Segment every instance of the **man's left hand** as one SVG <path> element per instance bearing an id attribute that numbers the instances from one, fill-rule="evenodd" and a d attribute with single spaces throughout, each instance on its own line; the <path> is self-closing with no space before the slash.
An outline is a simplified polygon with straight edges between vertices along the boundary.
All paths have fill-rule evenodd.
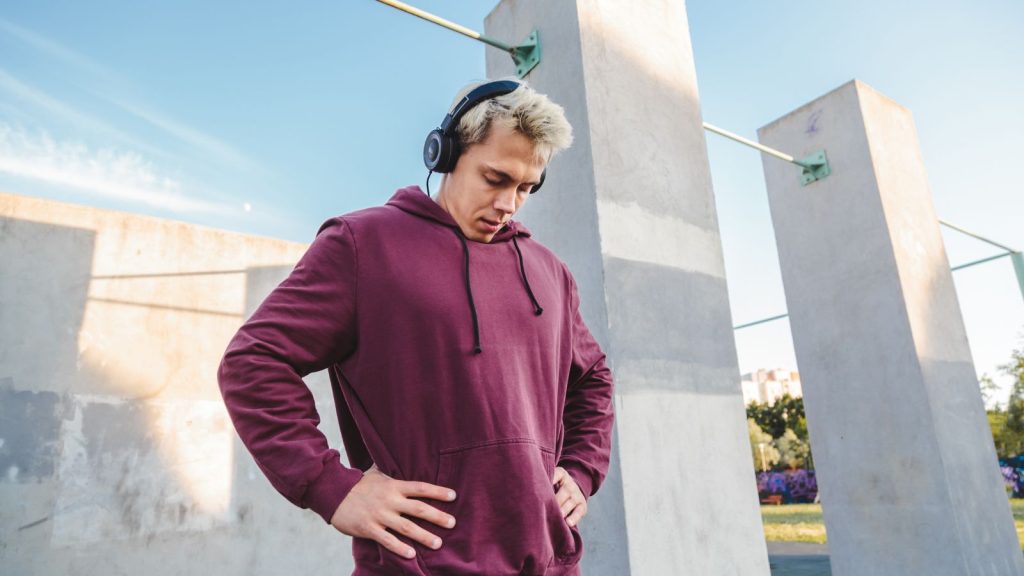
<path id="1" fill-rule="evenodd" d="M 570 526 L 576 525 L 587 512 L 587 501 L 582 492 L 569 473 L 563 467 L 556 467 L 552 481 L 555 486 L 561 486 L 556 494 L 556 498 L 559 503 L 563 515 Z"/>

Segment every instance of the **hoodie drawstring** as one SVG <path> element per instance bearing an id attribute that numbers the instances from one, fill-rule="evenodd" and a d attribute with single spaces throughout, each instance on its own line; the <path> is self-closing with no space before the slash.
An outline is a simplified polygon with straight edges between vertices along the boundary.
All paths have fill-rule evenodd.
<path id="1" fill-rule="evenodd" d="M 474 334 L 474 353 L 481 353 L 482 349 L 480 345 L 480 341 L 478 321 L 474 300 L 472 294 L 470 282 L 470 268 L 469 253 L 465 238 L 459 229 L 452 228 L 452 230 L 460 240 L 464 251 L 465 271 L 465 282 L 472 315 Z"/>
<path id="2" fill-rule="evenodd" d="M 458 228 L 451 228 L 459 239 L 462 245 L 465 257 L 465 283 L 472 316 L 474 333 L 474 353 L 481 353 L 482 349 L 480 344 L 479 323 L 471 288 L 470 277 L 470 271 L 469 250 L 464 236 Z M 516 240 L 516 236 L 513 233 L 512 240 L 518 256 L 520 269 L 525 285 L 528 294 L 534 307 L 535 316 L 542 314 L 543 310 L 533 293 L 525 272 L 525 268 L 522 253 Z"/>
<path id="3" fill-rule="evenodd" d="M 512 240 L 518 255 L 521 273 L 525 283 L 526 289 L 535 309 L 535 315 L 539 315 L 542 314 L 543 310 L 537 301 L 533 293 L 527 278 L 523 261 L 522 253 L 516 240 L 516 236 L 512 235 Z"/>

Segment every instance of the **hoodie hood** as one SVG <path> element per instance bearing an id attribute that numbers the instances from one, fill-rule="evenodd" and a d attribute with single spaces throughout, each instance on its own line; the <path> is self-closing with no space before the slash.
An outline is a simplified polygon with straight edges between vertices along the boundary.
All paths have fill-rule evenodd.
<path id="1" fill-rule="evenodd" d="M 417 185 L 413 185 L 397 190 L 385 204 L 395 206 L 411 214 L 434 221 L 440 224 L 455 229 L 462 236 L 461 229 L 451 215 Z M 516 236 L 523 237 L 531 236 L 530 232 L 521 222 L 510 219 L 493 237 L 491 243 L 510 241 Z"/>
<path id="2" fill-rule="evenodd" d="M 468 303 L 471 311 L 474 333 L 474 353 L 481 353 L 479 330 L 479 320 L 477 316 L 475 302 L 473 298 L 470 275 L 470 251 L 467 243 L 467 239 L 458 224 L 448 212 L 428 195 L 418 185 L 414 185 L 398 189 L 386 203 L 413 215 L 432 221 L 449 228 L 461 243 L 465 261 L 464 278 Z M 526 295 L 531 301 L 536 316 L 542 315 L 543 310 L 536 298 L 527 278 L 521 250 L 516 237 L 530 237 L 532 233 L 521 223 L 511 219 L 493 236 L 490 244 L 511 241 L 515 249 Z"/>

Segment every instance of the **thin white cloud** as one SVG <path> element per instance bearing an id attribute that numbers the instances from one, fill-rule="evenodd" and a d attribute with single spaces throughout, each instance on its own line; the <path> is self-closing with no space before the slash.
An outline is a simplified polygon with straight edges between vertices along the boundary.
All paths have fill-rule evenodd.
<path id="1" fill-rule="evenodd" d="M 241 210 L 237 206 L 211 202 L 182 194 L 182 184 L 176 179 L 160 173 L 150 162 L 137 153 L 120 151 L 108 148 L 93 149 L 81 143 L 58 141 L 45 132 L 31 134 L 18 127 L 0 122 L 0 172 L 83 190 L 99 195 L 138 203 L 179 213 L 199 213 L 238 216 Z"/>
<path id="2" fill-rule="evenodd" d="M 257 165 L 232 146 L 218 139 L 191 127 L 173 120 L 159 113 L 145 108 L 140 105 L 130 103 L 108 96 L 104 96 L 112 103 L 157 127 L 183 142 L 201 150 L 223 162 L 247 169 L 255 169 Z"/>
<path id="3" fill-rule="evenodd" d="M 123 94 L 132 91 L 129 83 L 115 72 L 54 40 L 0 18 L 0 31 L 43 53 L 61 61 L 89 77 L 98 88 L 93 90 L 94 94 L 127 112 L 147 122 L 189 146 L 202 152 L 205 157 L 248 170 L 262 170 L 261 166 L 247 157 L 236 148 L 220 139 L 193 127 L 175 120 L 162 113 L 142 104 L 125 98 Z"/>
<path id="4" fill-rule="evenodd" d="M 109 70 L 76 52 L 52 40 L 25 28 L 16 25 L 0 17 L 0 30 L 39 51 L 50 55 L 66 62 L 79 69 L 88 73 L 100 81 L 111 81 L 116 79 Z"/>
<path id="5" fill-rule="evenodd" d="M 40 90 L 22 81 L 0 68 L 0 91 L 5 93 L 17 100 L 44 113 L 49 120 L 59 120 L 66 123 L 116 140 L 120 142 L 148 152 L 165 156 L 166 154 L 91 116 L 82 113 Z"/>

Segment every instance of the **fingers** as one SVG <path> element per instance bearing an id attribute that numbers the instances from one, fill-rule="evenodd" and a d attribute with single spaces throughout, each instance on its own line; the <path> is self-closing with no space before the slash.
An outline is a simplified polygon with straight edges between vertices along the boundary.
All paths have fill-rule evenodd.
<path id="1" fill-rule="evenodd" d="M 414 496 L 425 497 L 438 500 L 451 501 L 455 499 L 456 495 L 454 491 L 450 489 L 425 482 L 415 481 L 400 481 L 399 490 L 406 496 Z"/>
<path id="2" fill-rule="evenodd" d="M 399 512 L 427 520 L 445 528 L 453 528 L 455 525 L 455 518 L 422 501 L 411 499 L 406 499 L 398 507 Z"/>
<path id="3" fill-rule="evenodd" d="M 555 483 L 561 485 L 556 495 L 556 501 L 558 502 L 562 515 L 566 520 L 569 525 L 576 525 L 581 518 L 587 513 L 587 502 L 578 486 L 569 474 L 562 467 L 556 467 L 554 478 Z"/>
<path id="4" fill-rule="evenodd" d="M 382 545 L 388 550 L 394 553 L 407 558 L 411 558 L 415 556 L 415 550 L 411 547 L 401 542 L 395 535 L 391 533 L 383 526 L 379 526 L 368 535 Z"/>
<path id="5" fill-rule="evenodd" d="M 576 507 L 566 520 L 567 524 L 571 526 L 575 526 L 579 521 L 586 513 L 587 506 L 585 502 L 583 504 Z"/>
<path id="6" fill-rule="evenodd" d="M 582 499 L 577 497 L 570 489 L 564 485 L 563 486 L 556 495 L 556 500 L 559 504 L 563 517 L 565 517 L 579 504 Z"/>
<path id="7" fill-rule="evenodd" d="M 407 557 L 414 550 L 386 530 L 391 528 L 433 548 L 437 536 L 430 534 L 401 514 L 416 515 L 445 527 L 454 527 L 454 518 L 419 500 L 411 499 L 407 495 L 420 495 L 448 500 L 454 498 L 454 492 L 444 488 L 425 483 L 397 480 L 384 473 L 374 464 L 366 472 L 339 505 L 331 519 L 331 524 L 344 534 L 374 539 L 393 552 Z"/>
<path id="8" fill-rule="evenodd" d="M 398 533 L 433 549 L 439 548 L 442 543 L 441 539 L 437 536 L 425 530 L 407 518 L 399 515 L 391 515 L 386 518 L 386 525 Z M 402 543 L 401 547 L 410 548 Z"/>
<path id="9" fill-rule="evenodd" d="M 582 493 L 577 487 L 574 494 L 563 486 L 563 489 L 555 496 L 557 497 L 562 515 L 566 520 L 569 525 L 575 525 L 587 513 L 587 501 L 582 497 Z"/>

